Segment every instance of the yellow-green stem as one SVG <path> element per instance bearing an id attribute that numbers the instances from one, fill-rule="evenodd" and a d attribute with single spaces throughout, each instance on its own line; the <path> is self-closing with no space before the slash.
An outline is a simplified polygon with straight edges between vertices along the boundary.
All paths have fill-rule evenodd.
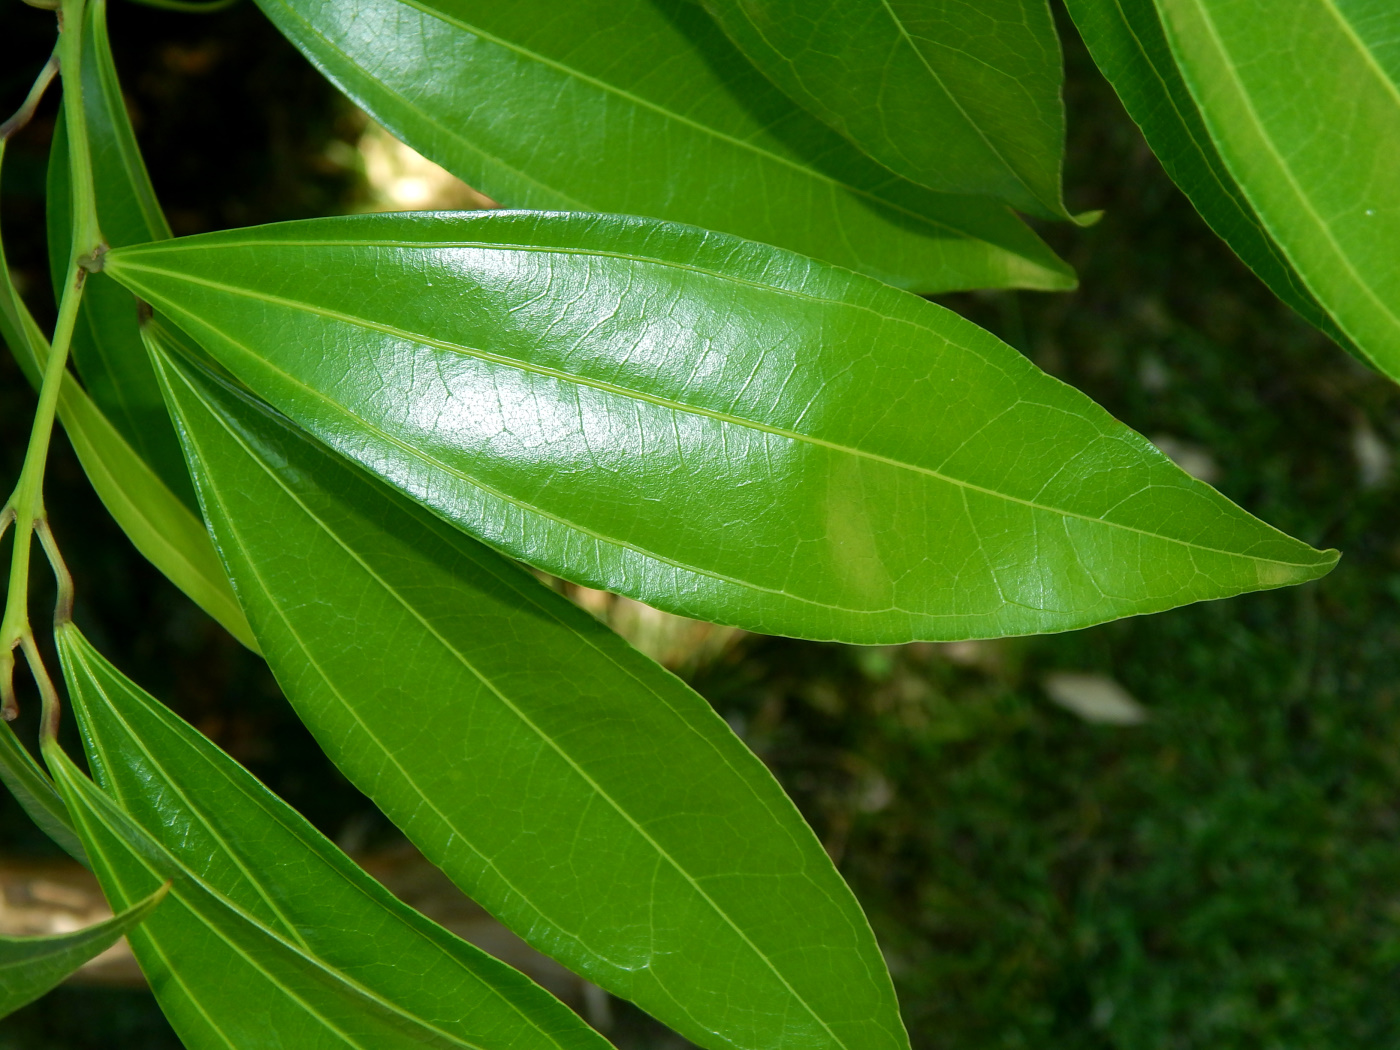
<path id="1" fill-rule="evenodd" d="M 59 394 L 64 377 L 70 344 L 89 270 L 99 266 L 103 244 L 98 223 L 81 79 L 85 0 L 62 0 L 59 15 L 60 32 L 57 51 L 64 90 L 64 115 L 69 137 L 70 173 L 73 191 L 73 237 L 67 274 L 26 455 L 17 486 L 0 513 L 0 523 L 12 519 L 16 527 L 5 609 L 0 624 L 0 718 L 13 719 L 17 713 L 13 683 L 15 648 L 21 648 L 44 698 L 44 732 L 53 733 L 57 724 L 57 695 L 38 652 L 28 615 L 29 566 L 34 532 L 38 529 L 56 571 L 61 564 L 44 516 L 43 481 Z M 61 599 L 71 604 L 71 581 L 66 580 L 60 573 Z"/>

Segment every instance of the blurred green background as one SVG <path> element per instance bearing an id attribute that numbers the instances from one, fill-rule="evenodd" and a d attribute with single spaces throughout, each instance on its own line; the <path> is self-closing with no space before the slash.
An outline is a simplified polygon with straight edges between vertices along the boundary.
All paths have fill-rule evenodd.
<path id="1" fill-rule="evenodd" d="M 683 670 L 776 773 L 815 827 L 868 911 L 892 967 L 916 1048 L 1400 1048 L 1400 495 L 1390 458 L 1400 439 L 1400 394 L 1281 307 L 1202 223 L 1165 176 L 1065 22 L 1070 137 L 1066 182 L 1072 207 L 1107 210 L 1097 227 L 1042 230 L 1082 276 L 1076 294 L 974 293 L 944 300 L 1202 471 L 1228 496 L 1287 532 L 1345 553 L 1338 569 L 1321 582 L 1057 636 L 970 645 L 859 648 L 747 636 L 688 660 Z M 177 15 L 121 3 L 112 10 L 112 40 L 140 140 L 177 234 L 363 208 L 370 194 L 355 147 L 365 123 L 245 2 L 214 16 Z M 326 761 L 284 704 L 267 670 L 191 606 L 134 552 L 101 509 L 61 440 L 50 471 L 49 512 L 79 582 L 78 619 L 95 643 L 338 840 L 358 846 L 393 843 L 396 833 Z M 0 1050 L 178 1047 L 147 992 L 64 988 L 0 1024 Z M 0 207 L 11 263 L 41 319 L 53 316 L 44 255 L 42 190 L 53 100 L 7 156 Z M 0 109 L 15 106 L 51 45 L 51 15 L 2 0 Z M 1093 724 L 1050 702 L 1042 684 L 1056 670 L 1113 677 L 1148 711 L 1141 725 Z M 0 478 L 16 477 L 34 397 L 7 356 L 0 366 Z M 0 800 L 0 855 L 45 856 L 54 852 L 8 797 Z M 622 1006 L 611 1035 L 622 1048 L 685 1046 Z M 16 726 L 32 740 L 35 703 Z"/>

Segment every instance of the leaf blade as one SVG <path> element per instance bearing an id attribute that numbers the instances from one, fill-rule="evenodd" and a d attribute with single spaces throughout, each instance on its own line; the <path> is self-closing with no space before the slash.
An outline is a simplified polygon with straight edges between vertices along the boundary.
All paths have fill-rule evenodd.
<path id="1" fill-rule="evenodd" d="M 997 0 L 975 6 L 895 0 L 829 0 L 822 4 L 775 0 L 705 0 L 705 5 L 739 48 L 785 93 L 895 173 L 938 192 L 994 195 L 1019 210 L 1045 218 L 1069 218 L 1061 199 L 1060 174 L 1064 144 L 1060 49 L 1049 6 L 1041 0 Z"/>
<path id="2" fill-rule="evenodd" d="M 1311 578 L 1336 561 L 1247 516 L 1072 389 L 1046 376 L 1009 347 L 941 308 L 856 275 L 769 248 L 675 225 L 622 217 L 495 213 L 483 216 L 362 217 L 267 227 L 112 253 L 112 272 L 166 311 L 244 383 L 320 439 L 486 543 L 553 573 L 691 616 L 769 633 L 866 643 L 938 640 L 1071 629 L 1119 616 Z"/>
<path id="3" fill-rule="evenodd" d="M 299 815 L 199 733 L 121 674 L 71 626 L 60 629 L 58 644 L 89 757 L 103 785 L 127 817 L 154 834 L 175 863 L 212 894 L 225 899 L 271 933 L 425 1031 L 455 1046 L 594 1049 L 608 1045 L 558 1002 L 515 971 L 454 936 L 394 898 Z M 156 953 L 143 951 L 143 965 Z"/>
<path id="4" fill-rule="evenodd" d="M 538 581 L 369 479 L 231 388 L 165 358 L 172 404 L 195 465 L 196 483 L 279 682 L 329 755 L 464 890 L 529 942 L 705 1046 L 906 1046 L 888 976 L 863 914 L 809 830 L 765 769 L 698 696 Z M 384 660 L 378 647 L 391 645 L 412 659 Z"/>
<path id="5" fill-rule="evenodd" d="M 168 887 L 163 886 L 146 898 L 111 918 L 74 932 L 50 936 L 22 937 L 0 936 L 0 1018 L 7 1016 L 50 991 L 83 965 L 109 948 L 150 913 L 165 897 Z"/>
<path id="6" fill-rule="evenodd" d="M 1176 64 L 1152 0 L 1069 0 L 1067 7 L 1091 53 L 1170 176 L 1209 225 L 1284 302 L 1350 352 L 1357 352 L 1294 270 L 1261 221 L 1221 157 Z"/>
<path id="7" fill-rule="evenodd" d="M 487 3 L 482 0 L 355 0 L 352 7 L 313 0 L 260 0 L 265 14 L 340 88 L 404 141 L 495 199 L 514 207 L 645 214 L 692 223 L 783 246 L 865 272 L 921 293 L 972 287 L 1073 288 L 1073 274 L 1022 223 L 990 199 L 938 195 L 891 175 L 780 94 L 738 54 L 700 8 L 686 0 L 585 0 L 540 11 L 532 3 Z"/>
<path id="8" fill-rule="evenodd" d="M 1400 194 L 1387 174 L 1400 164 L 1400 71 L 1385 45 L 1400 29 L 1397 12 L 1359 2 L 1311 0 L 1290 6 L 1281 18 L 1257 19 L 1242 5 L 1216 0 L 1159 0 L 1158 8 L 1176 59 L 1224 160 L 1265 225 L 1315 297 L 1327 309 L 1344 333 L 1384 374 L 1400 379 L 1400 270 L 1394 265 L 1392 247 L 1400 233 Z"/>

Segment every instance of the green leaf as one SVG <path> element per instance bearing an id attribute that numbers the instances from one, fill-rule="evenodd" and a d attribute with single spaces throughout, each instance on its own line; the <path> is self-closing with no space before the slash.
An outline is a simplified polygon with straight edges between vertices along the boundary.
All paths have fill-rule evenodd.
<path id="1" fill-rule="evenodd" d="M 104 274 L 96 273 L 88 277 L 71 347 L 72 358 L 90 396 L 135 452 L 155 471 L 164 484 L 193 510 L 197 504 L 183 457 L 140 337 L 136 302 L 132 295 Z M 105 240 L 113 246 L 144 243 L 170 237 L 171 233 L 155 197 L 128 118 L 110 50 L 106 22 L 106 0 L 90 0 L 86 8 L 82 79 L 99 219 Z M 71 247 L 71 200 L 67 135 L 60 112 L 49 164 L 47 203 L 50 266 L 56 295 L 60 295 L 68 270 Z"/>
<path id="2" fill-rule="evenodd" d="M 249 1004 L 221 985 L 223 967 L 242 968 L 231 956 L 238 944 L 268 944 L 274 962 L 263 975 L 250 974 L 244 990 L 277 978 L 278 967 L 287 967 L 295 982 L 277 990 L 292 1028 L 274 1028 L 285 1046 L 319 1045 L 318 1037 L 342 1046 L 315 1013 L 346 1014 L 338 1038 L 352 1046 L 351 1029 L 386 1031 L 369 1047 L 452 1046 L 601 1050 L 608 1044 L 558 1001 L 513 969 L 446 931 L 398 900 L 226 754 L 116 670 L 70 625 L 57 633 L 65 674 L 94 775 L 127 818 L 154 840 L 175 871 L 175 905 L 132 943 L 145 972 L 171 976 L 152 983 L 163 1006 L 191 1047 L 214 1041 L 213 1029 L 235 1046 L 266 1046 L 265 1022 Z M 150 877 L 129 848 L 104 853 L 98 872 L 118 895 Z M 321 990 L 312 1002 L 294 1004 L 294 991 L 303 982 Z"/>
<path id="3" fill-rule="evenodd" d="M 39 828 L 85 867 L 91 867 L 63 801 L 50 779 L 18 739 L 8 723 L 0 722 L 0 779 L 16 800 Z"/>
<path id="4" fill-rule="evenodd" d="M 1046 218 L 1068 218 L 1061 198 L 1060 171 L 1064 147 L 1064 110 L 1060 95 L 1063 59 L 1047 0 L 983 0 L 975 5 L 953 0 L 705 0 L 705 5 L 739 48 L 785 93 L 895 173 L 938 192 L 995 196 L 1023 211 Z"/>
<path id="5" fill-rule="evenodd" d="M 1170 176 L 1209 225 L 1280 298 L 1311 323 L 1355 353 L 1344 336 L 1297 275 L 1235 181 L 1212 140 L 1172 55 L 1152 0 L 1067 0 L 1067 7 L 1093 57 Z"/>
<path id="6" fill-rule="evenodd" d="M 258 0 L 269 17 L 329 78 L 400 138 L 485 193 L 511 207 L 639 214 L 686 222 L 788 248 L 860 271 L 919 293 L 979 287 L 1073 288 L 1073 272 L 1003 206 L 989 199 L 936 194 L 894 176 L 784 96 L 747 62 L 700 7 L 686 0 L 581 0 L 552 4 L 512 0 Z"/>
<path id="7" fill-rule="evenodd" d="M 145 899 L 111 918 L 75 932 L 51 936 L 17 937 L 0 936 L 0 1017 L 5 1017 L 50 991 L 80 967 L 106 950 L 147 916 L 165 898 L 167 887 L 162 886 Z"/>
<path id="8" fill-rule="evenodd" d="M 165 358 L 169 393 L 206 512 L 280 684 L 330 757 L 460 887 L 528 941 L 613 993 L 633 1001 L 706 1048 L 907 1048 L 885 965 L 860 909 L 801 817 L 763 766 L 698 695 L 532 576 L 391 492 L 231 387 Z"/>
<path id="9" fill-rule="evenodd" d="M 1262 14 L 1258 5 L 1247 0 L 1157 0 L 1173 52 L 1223 160 L 1267 230 L 1319 303 L 1328 310 L 1347 337 L 1385 374 L 1400 379 L 1400 183 L 1400 55 L 1394 44 L 1400 33 L 1400 7 L 1382 0 L 1297 0 Z"/>
<path id="10" fill-rule="evenodd" d="M 234 231 L 113 252 L 110 272 L 168 314 L 243 382 L 309 432 L 482 540 L 553 573 L 698 618 L 770 633 L 867 643 L 954 639 L 1071 629 L 1122 616 L 1313 579 L 1337 560 L 1280 534 L 1184 473 L 1143 438 L 982 330 L 932 303 L 810 259 L 692 228 L 629 217 L 495 213 L 454 216 L 361 216 Z"/>
<path id="11" fill-rule="evenodd" d="M 128 937 L 170 1023 L 189 1050 L 242 1050 L 276 1045 L 319 1050 L 384 1050 L 534 1048 L 567 1046 L 522 1023 L 469 1041 L 409 1013 L 361 981 L 326 964 L 308 951 L 297 936 L 279 931 L 221 893 L 157 842 L 157 829 L 140 826 L 86 778 L 56 746 L 45 749 L 45 757 L 77 823 L 106 895 L 112 900 L 129 900 L 163 879 L 174 883 L 166 904 Z M 438 1011 L 451 1017 L 472 1012 L 478 1003 L 443 1000 Z M 361 939 L 372 956 L 375 930 L 346 930 L 344 934 Z M 377 956 L 377 968 L 395 969 L 400 960 Z"/>

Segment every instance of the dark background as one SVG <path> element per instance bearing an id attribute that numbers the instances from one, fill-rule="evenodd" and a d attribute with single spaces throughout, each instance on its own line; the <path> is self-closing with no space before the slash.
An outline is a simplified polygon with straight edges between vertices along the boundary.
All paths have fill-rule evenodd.
<path id="1" fill-rule="evenodd" d="M 1400 391 L 1352 360 L 1280 305 L 1208 230 L 1165 176 L 1065 22 L 1070 130 L 1066 182 L 1072 207 L 1107 210 L 1097 227 L 1043 229 L 1083 279 L 1075 294 L 979 293 L 945 299 L 1144 433 L 1196 444 L 1218 464 L 1217 488 L 1284 531 L 1345 552 L 1337 571 L 1318 583 L 1124 621 L 1077 633 L 964 647 L 865 648 L 749 637 L 694 671 L 691 679 L 767 761 L 817 829 L 865 906 L 889 957 L 916 1048 L 1400 1047 L 1400 512 L 1400 491 L 1383 468 L 1365 476 L 1355 448 L 1368 431 L 1380 453 L 1400 442 Z M 366 199 L 353 147 L 363 122 L 249 4 L 194 17 L 114 3 L 113 48 L 156 188 L 178 234 L 353 209 Z M 50 467 L 49 513 L 79 583 L 78 619 L 95 644 L 342 843 L 392 843 L 396 833 L 322 757 L 264 669 L 142 561 L 110 521 L 60 438 Z M 0 1024 L 0 1050 L 177 1047 L 148 993 L 65 988 Z M 7 154 L 0 208 L 10 259 L 42 323 L 53 317 L 44 253 L 42 192 L 53 100 Z M 1152 713 L 1139 727 L 1092 726 L 1047 702 L 1038 681 L 1053 669 L 1107 672 L 1128 688 Z M 0 0 L 0 109 L 16 106 L 52 43 L 51 15 Z M 34 397 L 8 355 L 0 365 L 0 484 L 17 477 Z M 54 851 L 7 796 L 0 800 L 0 853 L 38 856 Z M 615 1039 L 624 1047 L 673 1045 L 625 1009 Z M 33 698 L 17 728 L 33 739 Z"/>

